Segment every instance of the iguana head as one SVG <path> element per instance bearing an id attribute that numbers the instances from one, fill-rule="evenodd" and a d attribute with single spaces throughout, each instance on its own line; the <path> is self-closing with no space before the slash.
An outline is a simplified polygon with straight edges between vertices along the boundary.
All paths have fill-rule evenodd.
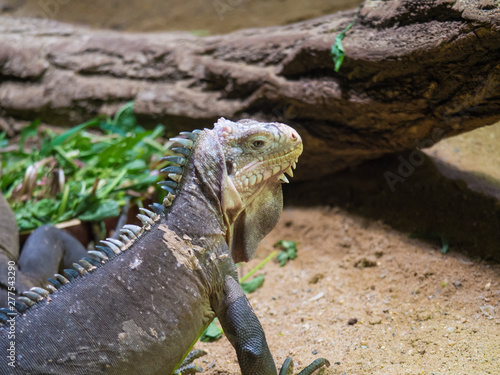
<path id="1" fill-rule="evenodd" d="M 292 175 L 297 161 L 303 150 L 302 141 L 298 133 L 289 126 L 279 123 L 265 123 L 252 120 L 244 120 L 233 122 L 222 118 L 215 124 L 214 131 L 223 150 L 225 170 L 223 181 L 221 197 L 221 206 L 228 229 L 227 236 L 234 262 L 247 261 L 253 257 L 258 244 L 270 231 L 276 224 L 282 212 L 282 195 L 281 182 L 289 182 L 284 173 Z"/>
<path id="2" fill-rule="evenodd" d="M 172 146 L 180 146 L 172 149 L 180 156 L 168 156 L 164 158 L 174 164 L 161 170 L 169 175 L 170 180 L 159 182 L 168 193 L 163 203 L 166 207 L 170 206 L 177 195 L 185 195 L 183 202 L 191 209 L 197 206 L 194 202 L 200 199 L 215 205 L 226 228 L 226 238 L 234 262 L 248 261 L 254 256 L 258 245 L 264 236 L 268 234 L 278 221 L 282 211 L 282 194 L 281 183 L 288 182 L 285 173 L 292 176 L 297 160 L 303 149 L 301 138 L 295 130 L 285 124 L 277 123 L 265 123 L 252 120 L 242 120 L 235 122 L 220 118 L 213 129 L 196 130 L 191 133 L 182 132 L 178 137 L 171 138 Z"/>

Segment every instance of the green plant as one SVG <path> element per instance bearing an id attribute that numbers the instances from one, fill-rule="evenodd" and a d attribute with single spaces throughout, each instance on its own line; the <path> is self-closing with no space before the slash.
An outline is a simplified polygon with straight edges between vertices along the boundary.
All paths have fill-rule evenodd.
<path id="1" fill-rule="evenodd" d="M 334 43 L 331 48 L 330 54 L 333 60 L 334 64 L 334 68 L 335 72 L 338 72 L 343 62 L 345 55 L 344 48 L 342 42 L 348 30 L 352 27 L 356 20 L 361 10 L 362 5 L 361 5 L 353 19 L 343 30 L 343 31 L 336 35 Z"/>
<path id="2" fill-rule="evenodd" d="M 282 267 L 290 260 L 296 259 L 297 257 L 297 246 L 295 241 L 290 241 L 282 240 L 277 242 L 274 246 L 275 248 L 279 248 L 281 250 L 277 256 L 277 260 L 279 261 L 280 267 Z"/>
<path id="3" fill-rule="evenodd" d="M 160 158 L 167 152 L 164 146 L 155 140 L 164 134 L 164 126 L 158 125 L 154 130 L 146 130 L 137 124 L 133 111 L 133 101 L 120 109 L 114 117 L 98 117 L 72 128 L 61 134 L 56 134 L 49 130 L 40 130 L 40 121 L 35 121 L 22 131 L 18 149 L 2 152 L 0 186 L 15 213 L 18 224 L 21 231 L 31 230 L 45 224 L 54 224 L 76 218 L 87 221 L 99 221 L 119 214 L 119 209 L 129 197 L 141 200 L 145 193 L 160 178 L 157 170 L 161 165 Z M 27 150 L 26 143 L 34 138 L 38 139 L 38 146 Z M 5 135 L 0 135 L 0 144 L 4 146 Z"/>

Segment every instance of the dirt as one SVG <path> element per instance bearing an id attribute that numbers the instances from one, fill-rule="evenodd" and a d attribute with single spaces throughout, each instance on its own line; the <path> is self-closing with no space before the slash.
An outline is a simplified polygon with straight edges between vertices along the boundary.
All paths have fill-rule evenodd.
<path id="1" fill-rule="evenodd" d="M 324 357 L 332 363 L 326 374 L 498 374 L 500 370 L 500 350 L 498 343 L 500 324 L 498 309 L 500 298 L 500 268 L 480 260 L 473 260 L 457 252 L 441 254 L 439 246 L 413 239 L 381 222 L 369 220 L 336 207 L 319 207 L 315 208 L 286 208 L 278 227 L 262 242 L 257 258 L 242 269 L 243 275 L 273 251 L 273 244 L 280 239 L 296 240 L 299 245 L 299 257 L 281 268 L 275 263 L 267 264 L 262 272 L 265 276 L 264 286 L 248 297 L 264 328 L 272 352 L 277 363 L 282 363 L 287 356 L 293 356 L 297 369 L 301 369 L 314 359 Z M 210 353 L 197 362 L 206 369 L 206 374 L 239 374 L 235 353 L 224 338 L 215 343 L 201 343 L 196 346 Z M 358 323 L 349 325 L 350 320 Z"/>
<path id="2" fill-rule="evenodd" d="M 148 0 L 109 0 L 104 2 L 96 0 L 77 1 L 59 0 L 0 0 L 0 14 L 22 17 L 33 17 L 54 19 L 66 22 L 88 25 L 92 27 L 144 32 L 171 30 L 181 30 L 203 35 L 229 32 L 237 29 L 287 24 L 317 17 L 357 6 L 362 1 L 356 0 L 338 0 L 334 1 L 316 0 L 305 1 L 295 0 L 172 0 L 168 1 Z"/>
<path id="3" fill-rule="evenodd" d="M 325 357 L 332 363 L 326 374 L 500 374 L 500 251 L 500 204 L 496 194 L 500 185 L 499 125 L 480 132 L 441 142 L 429 152 L 423 163 L 390 189 L 385 176 L 386 171 L 397 173 L 403 160 L 409 160 L 409 153 L 388 156 L 318 182 L 297 184 L 286 189 L 287 207 L 278 226 L 261 244 L 257 258 L 241 269 L 241 275 L 246 273 L 273 251 L 273 243 L 282 239 L 298 241 L 299 257 L 282 268 L 272 261 L 260 271 L 266 278 L 262 288 L 249 295 L 249 299 L 264 328 L 272 352 L 278 365 L 288 356 L 293 356 L 298 370 L 317 358 Z M 52 8 L 42 9 L 40 1 L 5 1 L 0 1 L 4 15 L 48 17 L 100 27 L 139 31 L 166 30 L 190 30 L 201 34 L 223 32 L 245 27 L 256 27 L 289 23 L 356 6 L 358 2 L 302 1 L 217 1 L 206 2 L 191 0 L 162 2 L 146 1 L 70 2 L 58 0 L 42 2 L 52 4 Z M 213 343 L 198 343 L 210 354 L 197 361 L 205 370 L 205 374 L 240 374 L 235 353 L 226 338 Z M 222 4 L 234 4 L 224 8 L 215 8 Z M 448 253 L 440 252 L 448 243 Z M 455 178 L 465 179 L 469 185 Z"/>

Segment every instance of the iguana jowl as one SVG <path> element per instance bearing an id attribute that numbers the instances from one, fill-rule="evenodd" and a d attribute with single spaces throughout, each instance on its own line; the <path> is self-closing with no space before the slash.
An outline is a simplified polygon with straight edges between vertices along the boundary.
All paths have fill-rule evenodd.
<path id="1" fill-rule="evenodd" d="M 282 208 L 281 182 L 287 182 L 284 172 L 291 174 L 302 149 L 302 142 L 295 130 L 283 124 L 243 120 L 236 123 L 221 118 L 213 129 L 181 134 L 172 140 L 178 147 L 172 149 L 180 156 L 166 157 L 174 164 L 164 169 L 170 179 L 160 184 L 169 192 L 162 205 L 156 204 L 139 216 L 145 226 L 124 226 L 121 241 L 109 239 L 63 275 L 57 275 L 45 289 L 33 288 L 15 303 L 20 313 L 15 316 L 15 360 L 12 368 L 6 354 L 11 343 L 7 336 L 11 327 L 8 321 L 0 330 L 0 368 L 14 374 L 171 374 L 214 317 L 218 316 L 226 335 L 236 350 L 242 374 L 265 375 L 277 373 L 260 324 L 238 283 L 235 262 L 246 261 L 254 256 L 258 243 L 277 224 Z M 316 368 L 327 362 L 323 359 L 312 366 Z M 315 369 L 306 369 L 302 374 L 310 374 Z M 287 371 L 287 364 L 280 374 Z"/>

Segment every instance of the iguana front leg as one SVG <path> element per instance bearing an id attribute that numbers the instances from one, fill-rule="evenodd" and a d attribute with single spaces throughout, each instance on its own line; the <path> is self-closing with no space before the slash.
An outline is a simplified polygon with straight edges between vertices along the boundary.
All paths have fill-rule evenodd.
<path id="1" fill-rule="evenodd" d="M 232 276 L 226 276 L 224 286 L 224 291 L 221 299 L 212 305 L 218 317 L 224 331 L 227 337 L 236 351 L 242 375 L 275 375 L 277 372 L 275 364 L 267 344 L 264 332 L 260 323 L 244 293 L 237 281 Z M 280 375 L 284 375 L 289 374 L 292 370 L 291 361 L 289 358 L 284 365 Z M 299 375 L 310 375 L 320 367 L 310 366 L 302 371 Z M 321 365 L 328 365 L 328 361 L 322 360 Z"/>

